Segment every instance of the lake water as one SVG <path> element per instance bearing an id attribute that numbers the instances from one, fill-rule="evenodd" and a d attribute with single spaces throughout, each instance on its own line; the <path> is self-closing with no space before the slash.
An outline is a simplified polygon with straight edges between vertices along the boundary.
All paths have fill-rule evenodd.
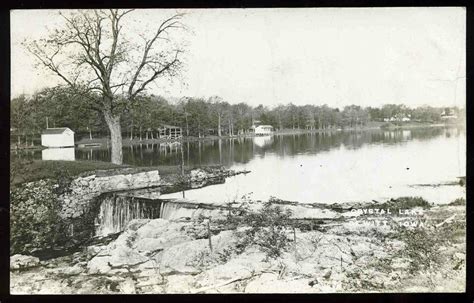
<path id="1" fill-rule="evenodd" d="M 426 186 L 428 184 L 439 184 L 456 181 L 457 177 L 465 176 L 466 154 L 466 139 L 465 130 L 461 128 L 429 128 L 394 131 L 374 130 L 368 131 L 320 133 L 293 135 L 277 135 L 265 137 L 227 139 L 187 143 L 147 144 L 137 145 L 123 148 L 124 163 L 138 166 L 179 165 L 183 158 L 186 165 L 194 166 L 203 165 L 221 165 L 238 170 L 250 170 L 251 173 L 227 178 L 225 183 L 186 191 L 186 198 L 203 203 L 224 203 L 249 198 L 257 200 L 265 200 L 272 196 L 282 199 L 304 203 L 327 203 L 376 200 L 381 201 L 402 196 L 421 196 L 430 202 L 439 203 L 448 203 L 459 197 L 465 197 L 465 188 L 454 185 Z M 63 157 L 76 159 L 110 161 L 110 151 L 106 148 L 75 149 L 67 151 L 68 155 L 60 154 Z M 45 154 L 40 151 L 20 156 L 40 159 Z M 182 193 L 162 195 L 162 198 L 182 198 Z M 51 153 L 47 153 L 47 157 L 51 158 Z"/>

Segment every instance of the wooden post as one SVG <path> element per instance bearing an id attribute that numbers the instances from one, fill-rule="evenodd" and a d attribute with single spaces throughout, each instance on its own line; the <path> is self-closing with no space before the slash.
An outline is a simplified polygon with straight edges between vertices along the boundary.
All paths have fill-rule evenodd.
<path id="1" fill-rule="evenodd" d="M 213 252 L 212 241 L 211 237 L 210 222 L 210 217 L 207 222 L 208 233 L 209 245 L 209 246 L 211 253 Z"/>

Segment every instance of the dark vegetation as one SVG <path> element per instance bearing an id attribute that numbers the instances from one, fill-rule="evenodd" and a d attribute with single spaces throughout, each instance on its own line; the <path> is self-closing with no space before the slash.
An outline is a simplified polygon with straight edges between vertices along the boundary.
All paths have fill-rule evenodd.
<path id="1" fill-rule="evenodd" d="M 236 247 L 238 253 L 243 252 L 248 246 L 257 245 L 269 257 L 278 257 L 285 249 L 290 241 L 288 235 L 293 229 L 293 220 L 290 218 L 293 212 L 278 205 L 275 205 L 270 201 L 264 203 L 262 207 L 256 211 L 252 211 L 247 207 L 235 210 L 229 210 L 225 218 L 216 222 L 228 229 L 236 230 L 238 241 Z"/>
<path id="2" fill-rule="evenodd" d="M 401 240 L 405 243 L 405 248 L 397 252 L 397 256 L 408 258 L 410 262 L 408 269 L 411 274 L 415 273 L 421 270 L 435 270 L 439 265 L 445 261 L 440 253 L 441 246 L 451 247 L 453 243 L 463 243 L 464 241 L 466 226 L 465 220 L 457 220 L 451 223 L 442 225 L 435 228 L 418 228 L 412 229 L 395 226 L 395 232 L 391 234 L 391 237 Z"/>
<path id="3" fill-rule="evenodd" d="M 164 165 L 145 167 L 136 167 L 125 165 L 118 165 L 107 162 L 95 161 L 49 161 L 20 159 L 11 157 L 10 161 L 10 186 L 13 187 L 23 183 L 47 179 L 59 180 L 62 175 L 67 175 L 71 177 L 86 175 L 92 173 L 98 176 L 120 173 L 135 173 L 153 170 L 159 170 L 160 176 L 178 176 L 181 172 L 181 166 Z M 195 168 L 190 166 L 183 166 L 183 172 L 186 173 Z M 219 167 L 210 166 L 202 168 L 211 172 Z"/>
<path id="4" fill-rule="evenodd" d="M 67 231 L 68 227 L 59 216 L 62 202 L 58 200 L 59 195 L 68 189 L 70 178 L 66 171 L 58 173 L 56 180 L 51 179 L 41 180 L 34 184 L 30 183 L 23 184 L 12 187 L 10 191 L 10 250 L 11 254 L 22 253 L 30 254 L 41 248 L 54 247 L 58 243 L 63 243 L 67 241 Z"/>
<path id="5" fill-rule="evenodd" d="M 10 163 L 10 185 L 14 187 L 22 183 L 40 180 L 43 179 L 50 179 L 59 180 L 63 175 L 76 176 L 82 173 L 99 170 L 105 170 L 123 168 L 127 166 L 117 165 L 111 163 L 96 161 L 53 161 L 31 160 L 26 160 L 11 158 Z"/>
<path id="6" fill-rule="evenodd" d="M 235 135 L 247 132 L 254 121 L 271 125 L 276 129 L 318 129 L 363 127 L 372 121 L 382 122 L 386 118 L 400 118 L 409 116 L 412 122 L 432 123 L 441 121 L 440 115 L 446 109 L 426 106 L 415 108 L 409 108 L 402 105 L 388 104 L 378 108 L 349 105 L 341 110 L 324 105 L 309 105 L 299 106 L 292 104 L 281 105 L 271 108 L 261 105 L 253 107 L 245 103 L 231 104 L 218 97 L 204 98 L 182 98 L 178 100 L 168 100 L 161 96 L 144 95 L 139 97 L 135 105 L 122 115 L 121 121 L 124 138 L 152 139 L 157 137 L 157 129 L 164 125 L 174 125 L 182 127 L 184 135 L 199 137 L 223 135 Z M 56 87 L 42 90 L 30 97 L 22 95 L 11 100 L 11 111 L 12 143 L 24 146 L 31 146 L 33 142 L 37 145 L 39 135 L 46 126 L 46 117 L 49 122 L 49 127 L 68 127 L 76 131 L 76 137 L 92 138 L 108 134 L 108 128 L 101 114 L 84 105 L 84 101 L 68 88 Z M 464 116 L 464 109 L 453 108 L 460 118 Z M 390 122 L 401 125 L 405 122 Z"/>
<path id="7" fill-rule="evenodd" d="M 427 208 L 431 207 L 431 204 L 427 201 L 421 197 L 399 197 L 401 198 L 392 199 L 386 202 L 381 204 L 377 204 L 377 208 L 383 209 L 398 208 L 403 209 L 407 209 L 417 207 Z"/>
<path id="8" fill-rule="evenodd" d="M 456 199 L 449 204 L 449 205 L 454 206 L 461 206 L 466 205 L 466 200 L 463 198 L 459 198 L 457 199 Z"/>

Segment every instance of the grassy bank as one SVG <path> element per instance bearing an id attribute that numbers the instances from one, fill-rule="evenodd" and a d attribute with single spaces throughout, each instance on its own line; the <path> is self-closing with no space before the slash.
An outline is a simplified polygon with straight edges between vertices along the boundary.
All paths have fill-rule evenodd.
<path id="1" fill-rule="evenodd" d="M 54 161 L 32 160 L 19 160 L 11 159 L 10 166 L 10 182 L 11 186 L 15 186 L 19 184 L 44 179 L 57 179 L 63 176 L 74 177 L 93 173 L 99 175 L 105 175 L 123 173 L 129 174 L 153 170 L 158 170 L 161 176 L 176 175 L 181 172 L 181 167 L 177 166 L 167 166 L 137 167 L 126 165 L 117 165 L 109 162 L 93 161 Z M 187 172 L 196 167 L 184 166 L 184 172 Z"/>
<path id="2" fill-rule="evenodd" d="M 107 170 L 127 167 L 123 165 L 116 165 L 111 163 L 95 161 L 53 161 L 31 160 L 19 160 L 11 159 L 10 164 L 10 182 L 12 186 L 22 183 L 45 179 L 57 178 L 62 175 L 76 176 L 82 173 L 98 170 Z"/>

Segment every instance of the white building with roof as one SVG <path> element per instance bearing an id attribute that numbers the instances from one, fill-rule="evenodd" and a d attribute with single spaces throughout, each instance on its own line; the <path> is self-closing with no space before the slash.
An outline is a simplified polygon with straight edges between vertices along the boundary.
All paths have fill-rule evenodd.
<path id="1" fill-rule="evenodd" d="M 273 126 L 269 125 L 259 125 L 254 128 L 255 135 L 269 135 L 273 133 Z"/>
<path id="2" fill-rule="evenodd" d="M 41 135 L 41 145 L 45 147 L 74 147 L 74 131 L 66 127 L 61 128 L 48 128 L 44 130 Z"/>

